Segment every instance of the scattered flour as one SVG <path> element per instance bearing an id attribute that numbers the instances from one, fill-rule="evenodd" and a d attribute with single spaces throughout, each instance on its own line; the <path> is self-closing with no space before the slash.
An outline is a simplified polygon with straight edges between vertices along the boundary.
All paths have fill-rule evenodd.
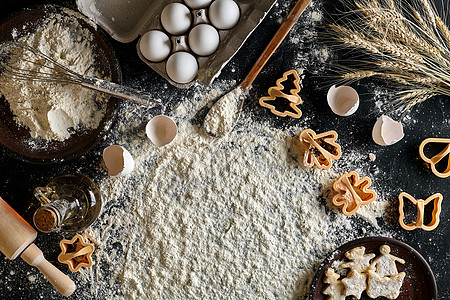
<path id="1" fill-rule="evenodd" d="M 188 97 L 172 110 L 172 117 L 178 122 L 178 137 L 169 145 L 159 148 L 155 146 L 145 136 L 145 115 L 134 106 L 126 103 L 121 122 L 112 132 L 114 143 L 126 146 L 135 160 L 135 170 L 127 177 L 102 179 L 99 183 L 102 191 L 104 207 L 98 220 L 85 234 L 96 246 L 94 257 L 95 265 L 74 275 L 81 285 L 89 286 L 79 298 L 131 299 L 306 299 L 310 284 L 320 262 L 337 247 L 350 240 L 366 235 L 392 235 L 380 229 L 378 222 L 383 216 L 387 202 L 374 182 L 378 197 L 374 202 L 361 208 L 355 216 L 347 217 L 331 205 L 331 184 L 344 172 L 355 169 L 363 176 L 369 176 L 378 171 L 371 169 L 366 153 L 344 151 L 342 156 L 329 171 L 304 168 L 295 135 L 308 125 L 308 116 L 284 130 L 274 129 L 268 121 L 257 120 L 244 111 L 235 129 L 223 139 L 215 139 L 205 135 L 197 119 L 197 113 L 224 93 L 218 89 L 201 90 L 192 97 Z M 306 68 L 319 56 L 322 62 L 329 59 L 329 50 L 316 48 L 308 56 L 300 57 L 301 51 L 296 54 L 298 67 Z M 313 1 L 308 11 L 315 23 L 321 18 Z M 296 34 L 290 41 L 302 47 L 303 38 Z M 285 3 L 277 2 L 276 9 L 285 11 Z M 315 32 L 310 30 L 306 38 L 315 39 Z M 230 114 L 226 108 L 221 114 Z M 210 120 L 218 120 L 218 114 Z M 236 83 L 230 83 L 224 90 Z"/>
<path id="2" fill-rule="evenodd" d="M 103 96 L 92 91 L 81 88 L 77 85 L 33 81 L 21 81 L 12 79 L 6 76 L 0 76 L 0 91 L 8 102 L 18 124 L 28 128 L 33 138 L 40 137 L 46 140 L 55 140 L 62 141 L 70 137 L 71 133 L 68 128 L 79 129 L 93 129 L 98 127 L 106 110 L 106 103 Z M 35 32 L 18 38 L 18 41 L 32 46 L 61 64 L 78 73 L 98 77 L 102 75 L 95 69 L 95 57 L 92 46 L 94 35 L 87 29 L 82 27 L 75 16 L 69 15 L 55 14 L 46 18 L 37 28 Z M 55 72 L 47 67 L 34 64 L 28 61 L 36 61 L 42 64 L 42 59 L 38 59 L 32 52 L 21 48 L 13 50 L 22 60 L 11 60 L 10 63 L 13 67 L 27 70 L 56 74 Z M 13 32 L 13 36 L 18 37 L 17 29 Z"/>
<path id="3" fill-rule="evenodd" d="M 205 119 L 204 123 L 206 131 L 214 136 L 219 137 L 225 136 L 234 126 L 239 115 L 241 106 L 240 104 L 244 96 L 244 92 L 241 87 L 237 87 L 223 96 L 216 102 L 208 113 Z"/>
<path id="4" fill-rule="evenodd" d="M 364 226 L 369 234 L 391 235 L 378 229 L 377 218 L 383 217 L 385 204 L 382 197 L 360 211 L 357 216 L 346 217 L 329 204 L 332 196 L 329 192 L 334 179 L 347 169 L 347 163 L 336 164 L 330 171 L 306 169 L 301 165 L 302 158 L 297 149 L 297 140 L 294 133 L 302 130 L 301 125 L 285 130 L 273 129 L 265 121 L 255 122 L 245 111 L 236 129 L 221 140 L 204 135 L 201 126 L 192 121 L 198 109 L 206 106 L 222 91 L 212 90 L 205 95 L 198 94 L 174 108 L 172 117 L 178 121 L 179 134 L 171 144 L 157 149 L 145 136 L 142 118 L 133 111 L 127 112 L 115 143 L 126 145 L 135 159 L 136 167 L 133 173 L 123 178 L 107 178 L 100 183 L 105 205 L 102 215 L 88 233 L 98 244 L 95 256 L 96 266 L 80 275 L 92 287 L 87 296 L 127 299 L 175 299 L 188 298 L 211 299 L 305 299 L 310 283 L 318 265 L 332 250 L 345 242 L 363 235 L 357 228 Z M 347 153 L 347 158 L 358 160 L 358 166 L 362 169 L 367 154 Z M 125 134 L 121 130 L 135 132 L 132 136 Z"/>

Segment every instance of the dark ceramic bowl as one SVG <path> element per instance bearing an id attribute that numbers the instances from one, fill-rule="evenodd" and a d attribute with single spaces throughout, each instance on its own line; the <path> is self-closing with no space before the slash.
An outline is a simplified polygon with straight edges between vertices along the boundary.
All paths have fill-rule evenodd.
<path id="1" fill-rule="evenodd" d="M 71 135 L 71 137 L 64 141 L 46 141 L 39 138 L 32 138 L 29 132 L 26 128 L 19 126 L 15 121 L 8 103 L 4 97 L 0 97 L 0 144 L 6 153 L 22 161 L 33 163 L 53 163 L 66 161 L 75 158 L 84 154 L 103 138 L 112 126 L 119 110 L 119 101 L 114 98 L 109 98 L 105 115 L 96 129 L 88 130 L 80 130 Z M 0 42 L 8 41 L 13 39 L 12 34 L 13 28 L 20 29 L 19 34 L 22 32 L 32 32 L 41 19 L 52 13 L 59 13 L 63 15 L 67 15 L 63 8 L 51 5 L 47 5 L 33 9 L 24 10 L 9 19 L 0 26 Z M 121 82 L 121 74 L 119 65 L 110 45 L 106 41 L 105 36 L 101 31 L 96 29 L 88 22 L 81 18 L 78 19 L 81 25 L 89 30 L 95 37 L 94 49 L 97 59 L 96 67 L 115 82 Z"/>
<path id="2" fill-rule="evenodd" d="M 328 296 L 321 292 L 326 288 L 327 284 L 323 281 L 325 277 L 325 271 L 337 260 L 347 260 L 344 254 L 351 249 L 356 247 L 363 246 L 366 248 L 366 253 L 374 253 L 378 256 L 380 254 L 379 249 L 381 245 L 388 245 L 391 249 L 391 254 L 396 256 L 405 260 L 405 264 L 401 264 L 397 263 L 398 272 L 406 272 L 406 276 L 403 282 L 398 299 L 405 300 L 437 300 L 437 285 L 432 271 L 426 260 L 422 257 L 420 253 L 405 243 L 394 239 L 383 237 L 368 237 L 359 239 L 346 243 L 331 253 L 323 262 L 319 267 L 312 283 L 309 298 L 310 299 L 318 300 L 327 299 Z M 370 299 L 364 291 L 360 299 Z M 350 296 L 345 299 L 355 299 Z"/>

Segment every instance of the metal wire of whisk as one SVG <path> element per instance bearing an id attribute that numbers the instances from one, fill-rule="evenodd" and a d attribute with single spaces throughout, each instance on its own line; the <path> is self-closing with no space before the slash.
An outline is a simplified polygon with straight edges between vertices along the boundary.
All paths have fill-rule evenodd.
<path id="1" fill-rule="evenodd" d="M 16 42 L 7 42 L 0 45 L 0 71 L 1 75 L 17 80 L 47 82 L 79 85 L 83 87 L 102 92 L 112 96 L 131 101 L 132 102 L 150 107 L 161 105 L 161 101 L 153 98 L 148 94 L 144 92 L 91 76 L 82 75 L 75 72 L 57 62 L 42 52 L 27 44 Z M 32 68 L 29 69 L 16 66 L 21 62 L 25 62 L 31 64 Z"/>

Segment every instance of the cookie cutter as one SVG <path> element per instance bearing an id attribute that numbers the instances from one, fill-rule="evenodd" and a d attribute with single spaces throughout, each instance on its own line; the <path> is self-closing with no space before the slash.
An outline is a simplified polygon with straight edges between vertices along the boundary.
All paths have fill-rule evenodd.
<path id="1" fill-rule="evenodd" d="M 299 135 L 299 137 L 301 144 L 305 149 L 303 162 L 306 167 L 311 167 L 315 165 L 320 169 L 330 169 L 332 165 L 332 159 L 336 160 L 341 157 L 342 153 L 340 145 L 335 142 L 338 137 L 337 131 L 328 131 L 320 134 L 316 134 L 313 130 L 309 129 L 304 129 Z"/>
<path id="2" fill-rule="evenodd" d="M 268 92 L 269 96 L 261 97 L 259 100 L 259 104 L 263 107 L 268 108 L 274 114 L 281 117 L 289 116 L 295 118 L 300 118 L 302 114 L 301 110 L 296 106 L 303 102 L 301 98 L 298 94 L 301 89 L 301 80 L 303 77 L 303 72 L 301 78 L 296 70 L 289 70 L 282 75 L 284 76 L 276 81 L 276 86 L 268 88 Z M 289 107 L 295 112 L 289 111 L 281 111 L 277 110 L 275 106 L 266 102 L 273 102 L 278 98 L 283 98 L 289 101 Z M 294 83 L 295 88 L 289 90 L 290 94 L 287 94 L 282 91 L 286 88 L 282 83 L 288 80 L 289 75 L 295 76 L 294 77 L 293 85 Z"/>
<path id="3" fill-rule="evenodd" d="M 399 201 L 399 212 L 400 214 L 399 219 L 399 223 L 402 228 L 410 231 L 419 228 L 428 231 L 434 230 L 438 225 L 440 220 L 439 218 L 441 210 L 441 204 L 443 199 L 443 195 L 439 193 L 434 194 L 425 200 L 420 199 L 418 200 L 414 199 L 414 197 L 404 191 L 398 195 Z M 404 213 L 404 200 L 405 198 L 412 202 L 417 208 L 417 216 L 416 221 L 409 224 L 405 224 L 404 221 L 405 216 Z M 432 219 L 430 223 L 426 225 L 424 223 L 424 216 L 425 206 L 431 202 L 433 202 L 434 208 L 432 212 Z"/>
<path id="4" fill-rule="evenodd" d="M 450 139 L 440 138 L 427 138 L 420 144 L 419 149 L 419 153 L 421 157 L 425 162 L 430 164 L 432 172 L 437 176 L 441 178 L 446 178 L 450 176 Z M 430 143 L 442 143 L 447 144 L 443 150 L 431 158 L 427 157 L 424 152 L 424 147 Z M 441 172 L 437 170 L 436 166 L 444 157 L 448 156 L 447 166 L 445 171 Z"/>
<path id="5" fill-rule="evenodd" d="M 62 251 L 58 257 L 58 261 L 61 263 L 67 264 L 72 272 L 78 272 L 82 266 L 88 268 L 93 265 L 92 257 L 91 256 L 95 249 L 93 244 L 86 243 L 81 235 L 77 234 L 70 240 L 64 239 L 60 241 L 60 247 Z"/>
<path id="6" fill-rule="evenodd" d="M 371 182 L 370 178 L 366 177 L 359 178 L 358 172 L 352 171 L 351 172 L 347 172 L 342 175 L 333 183 L 332 190 L 337 193 L 332 199 L 332 203 L 337 207 L 342 207 L 342 212 L 347 216 L 353 215 L 357 211 L 361 205 L 365 205 L 371 203 L 376 199 L 376 194 L 374 190 L 369 189 Z"/>

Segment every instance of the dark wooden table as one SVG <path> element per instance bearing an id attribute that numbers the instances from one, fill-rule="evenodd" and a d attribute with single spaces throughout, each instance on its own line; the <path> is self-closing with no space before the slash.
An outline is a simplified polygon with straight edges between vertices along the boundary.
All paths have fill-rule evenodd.
<path id="1" fill-rule="evenodd" d="M 361 93 L 362 102 L 357 114 L 348 118 L 339 118 L 333 115 L 326 104 L 326 90 L 323 86 L 326 78 L 317 73 L 305 81 L 304 99 L 317 99 L 304 103 L 304 108 L 316 117 L 310 119 L 310 128 L 321 131 L 333 128 L 339 132 L 341 139 L 347 141 L 346 149 L 377 153 L 376 164 L 380 170 L 379 175 L 373 178 L 381 186 L 391 188 L 384 193 L 393 204 L 397 203 L 396 197 L 402 190 L 424 198 L 438 191 L 444 195 L 441 216 L 441 222 L 437 229 L 431 232 L 417 230 L 406 232 L 393 222 L 385 221 L 382 225 L 396 232 L 397 238 L 407 243 L 421 253 L 431 266 L 436 278 L 440 299 L 450 299 L 450 179 L 440 179 L 433 175 L 421 161 L 418 154 L 418 146 L 426 137 L 450 137 L 450 100 L 446 97 L 436 97 L 421 105 L 409 115 L 417 122 L 408 122 L 405 139 L 392 146 L 383 148 L 374 144 L 371 138 L 371 129 L 378 115 L 372 114 L 374 105 L 371 87 L 382 83 L 367 81 L 352 85 Z M 96 180 L 106 176 L 104 172 L 91 169 L 90 165 L 98 165 L 101 161 L 101 150 L 112 142 L 108 137 L 83 156 L 71 162 L 52 165 L 33 165 L 19 161 L 0 151 L 0 195 L 30 222 L 30 212 L 26 209 L 33 200 L 32 192 L 34 187 L 43 185 L 56 175 L 78 171 Z M 0 299 L 62 299 L 44 279 L 39 276 L 34 283 L 27 279 L 30 273 L 30 267 L 20 260 L 10 262 L 0 257 Z M 259 107 L 256 100 L 287 70 L 295 65 L 296 57 L 290 55 L 295 45 L 284 43 L 271 59 L 265 69 L 255 81 L 250 99 L 245 105 L 244 109 L 253 111 L 256 118 L 268 118 L 277 126 L 283 128 L 295 123 L 295 119 L 276 118 Z M 224 69 L 219 79 L 234 79 L 238 82 L 243 79 L 265 46 L 279 27 L 278 18 L 271 12 L 229 64 Z M 122 67 L 124 84 L 152 91 L 149 81 L 155 86 L 165 86 L 166 82 L 141 61 L 135 51 L 135 42 L 124 44 L 109 39 L 117 55 Z M 58 4 L 76 9 L 75 1 L 16 0 L 16 1 L 0 1 L 0 20 L 4 20 L 12 13 L 24 7 L 48 3 Z M 66 267 L 57 263 L 58 248 L 47 246 L 59 243 L 61 234 L 39 234 L 36 243 L 43 251 L 47 258 L 61 268 Z M 194 90 L 179 90 L 169 85 L 166 90 L 168 110 L 175 105 L 180 97 Z M 290 6 L 280 4 L 284 11 L 281 15 L 285 17 L 295 1 L 289 0 Z M 334 5 L 332 0 L 323 5 L 331 11 Z M 294 26 L 294 31 L 305 30 L 300 26 Z M 78 299 L 78 290 L 70 299 Z M 121 122 L 120 116 L 117 122 Z"/>

